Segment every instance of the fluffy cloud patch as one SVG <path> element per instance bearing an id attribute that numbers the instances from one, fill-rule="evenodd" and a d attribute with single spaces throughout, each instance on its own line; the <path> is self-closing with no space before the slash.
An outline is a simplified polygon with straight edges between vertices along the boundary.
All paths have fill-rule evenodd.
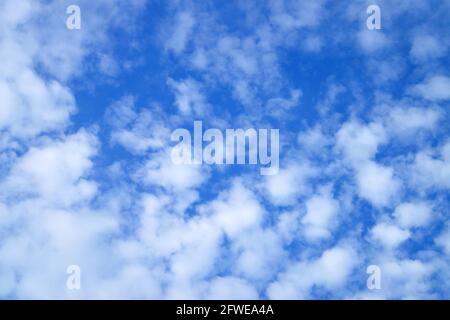
<path id="1" fill-rule="evenodd" d="M 412 87 L 411 91 L 415 94 L 424 98 L 431 101 L 446 101 L 450 99 L 450 80 L 447 76 L 441 75 L 436 75 L 427 79 L 423 82 Z"/>
<path id="2" fill-rule="evenodd" d="M 311 286 L 319 286 L 329 290 L 336 289 L 344 285 L 353 268 L 355 267 L 355 253 L 351 248 L 337 246 L 333 248 L 326 250 L 321 256 L 314 260 L 310 261 L 302 261 L 297 263 L 293 263 L 288 269 L 279 276 L 279 279 L 271 284 L 268 289 L 268 296 L 273 299 L 304 299 L 309 297 Z M 308 274 L 308 277 L 303 277 L 302 274 Z"/>

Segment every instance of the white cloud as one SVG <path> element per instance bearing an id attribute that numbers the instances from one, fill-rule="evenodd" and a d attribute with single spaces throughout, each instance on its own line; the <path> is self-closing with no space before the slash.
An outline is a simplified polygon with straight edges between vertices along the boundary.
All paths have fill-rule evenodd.
<path id="1" fill-rule="evenodd" d="M 394 56 L 389 58 L 383 57 L 379 59 L 375 56 L 368 61 L 368 71 L 371 75 L 376 86 L 380 86 L 388 84 L 400 79 L 400 78 L 404 73 L 405 69 L 405 62 L 402 57 Z"/>
<path id="2" fill-rule="evenodd" d="M 344 124 L 337 133 L 337 147 L 344 152 L 345 157 L 356 166 L 362 161 L 364 161 L 374 157 L 378 150 L 378 147 L 387 140 L 387 136 L 384 127 L 377 123 L 372 123 L 368 125 L 363 125 L 356 121 L 351 121 Z"/>
<path id="3" fill-rule="evenodd" d="M 385 248 L 390 249 L 394 249 L 398 246 L 405 241 L 410 238 L 411 234 L 408 230 L 404 230 L 392 224 L 384 223 L 384 222 L 378 224 L 372 228 L 370 232 L 373 239 L 381 243 Z"/>
<path id="4" fill-rule="evenodd" d="M 232 184 L 231 189 L 227 192 L 222 194 L 215 200 L 208 205 L 208 211 L 214 213 L 214 221 L 231 237 L 235 236 L 247 229 L 257 226 L 261 223 L 264 211 L 252 192 L 246 188 L 238 181 L 237 181 Z"/>
<path id="5" fill-rule="evenodd" d="M 396 220 L 400 227 L 404 228 L 419 227 L 423 227 L 427 225 L 432 217 L 432 209 L 430 205 L 426 203 L 403 203 L 396 207 L 394 212 L 394 216 Z"/>
<path id="6" fill-rule="evenodd" d="M 415 85 L 411 88 L 411 92 L 416 95 L 423 97 L 425 99 L 432 101 L 437 101 L 435 102 L 450 100 L 450 80 L 447 76 L 441 75 L 436 75 L 429 78 L 420 84 Z"/>
<path id="7" fill-rule="evenodd" d="M 161 281 L 162 271 L 156 270 L 152 270 L 141 264 L 130 264 L 122 267 L 114 277 L 103 279 L 97 279 L 97 285 L 88 289 L 92 290 L 92 297 L 99 299 L 126 299 L 130 300 L 137 299 L 142 299 L 142 297 L 146 297 L 148 299 L 158 299 L 163 295 L 161 287 Z"/>
<path id="8" fill-rule="evenodd" d="M 3 236 L 0 248 L 0 254 L 5 276 L 13 272 L 14 286 L 4 290 L 5 294 L 25 298 L 55 298 L 74 297 L 70 293 L 65 291 L 66 269 L 68 265 L 76 264 L 82 266 L 83 271 L 95 278 L 92 282 L 97 282 L 102 270 L 101 264 L 107 263 L 109 247 L 104 245 L 104 237 L 113 235 L 119 230 L 115 212 L 97 210 L 91 209 L 90 202 L 97 193 L 97 183 L 90 178 L 90 172 L 93 166 L 92 158 L 97 150 L 97 141 L 93 135 L 82 130 L 61 140 L 47 139 L 32 148 L 18 159 L 2 183 L 0 195 L 4 204 L 0 208 L 8 219 L 1 219 L 0 232 Z M 7 230 L 18 230 L 11 233 Z"/>
<path id="9" fill-rule="evenodd" d="M 414 162 L 411 167 L 410 178 L 413 186 L 414 186 L 419 190 L 426 190 L 430 188 L 445 189 L 450 188 L 450 151 L 450 142 L 434 152 L 429 150 L 424 150 L 417 153 L 415 157 Z"/>
<path id="10" fill-rule="evenodd" d="M 363 125 L 353 120 L 344 124 L 339 130 L 336 135 L 337 137 L 336 148 L 342 152 L 344 156 L 344 160 L 348 161 L 348 165 L 353 168 L 359 196 L 369 201 L 376 207 L 390 206 L 400 190 L 401 183 L 395 176 L 393 168 L 379 164 L 372 160 L 376 155 L 380 146 L 388 141 L 388 137 L 385 127 L 378 122 L 374 122 L 367 125 Z"/>
<path id="11" fill-rule="evenodd" d="M 357 39 L 358 43 L 362 49 L 366 53 L 371 54 L 383 49 L 387 48 L 391 42 L 387 36 L 383 33 L 379 31 L 367 30 L 362 30 L 357 35 Z"/>
<path id="12" fill-rule="evenodd" d="M 307 163 L 304 164 L 290 164 L 284 169 L 279 170 L 277 175 L 268 176 L 265 181 L 264 186 L 268 194 L 270 201 L 278 205 L 290 205 L 296 202 L 297 198 L 302 195 L 310 193 L 310 188 L 308 180 L 315 176 L 317 170 Z"/>
<path id="13" fill-rule="evenodd" d="M 353 249 L 343 246 L 337 246 L 323 252 L 321 256 L 314 260 L 308 261 L 303 261 L 290 265 L 285 272 L 281 273 L 277 281 L 273 282 L 268 288 L 267 293 L 270 299 L 305 299 L 310 298 L 310 291 L 313 286 L 319 286 L 329 290 L 337 290 L 346 284 L 346 281 L 356 264 L 356 254 Z"/>
<path id="14" fill-rule="evenodd" d="M 319 154 L 323 152 L 326 148 L 330 146 L 332 141 L 331 141 L 330 137 L 326 136 L 323 132 L 320 126 L 317 126 L 305 132 L 301 132 L 298 136 L 297 143 L 303 148 L 307 151 L 315 154 Z"/>
<path id="15" fill-rule="evenodd" d="M 289 98 L 272 98 L 267 102 L 266 107 L 272 115 L 278 117 L 286 116 L 286 113 L 288 113 L 299 104 L 299 101 L 302 94 L 301 90 L 291 90 Z"/>
<path id="16" fill-rule="evenodd" d="M 212 280 L 209 286 L 208 292 L 206 296 L 207 299 L 218 300 L 225 300 L 229 299 L 236 300 L 249 300 L 258 299 L 259 295 L 253 286 L 248 282 L 242 279 L 234 277 L 217 277 Z"/>
<path id="17" fill-rule="evenodd" d="M 400 181 L 394 176 L 394 172 L 392 168 L 380 165 L 374 162 L 370 161 L 361 166 L 358 170 L 356 179 L 357 181 L 359 195 L 363 198 L 369 200 L 374 206 L 391 206 L 400 189 Z"/>
<path id="18" fill-rule="evenodd" d="M 91 23 L 83 23 L 80 32 L 71 32 L 64 25 L 66 6 L 58 1 L 49 2 L 23 0 L 19 3 L 7 0 L 0 3 L 0 59 L 7 62 L 0 65 L 0 93 L 4 99 L 0 102 L 0 130 L 2 134 L 2 148 L 12 148 L 5 161 L 14 160 L 2 169 L 0 196 L 0 215 L 7 218 L 0 220 L 0 259 L 2 263 L 0 278 L 6 282 L 0 285 L 1 297 L 35 298 L 77 298 L 94 296 L 94 288 L 102 284 L 101 280 L 118 260 L 112 253 L 111 238 L 120 230 L 116 213 L 104 200 L 108 197 L 103 194 L 96 200 L 98 184 L 92 177 L 93 159 L 99 149 L 96 135 L 81 128 L 77 133 L 64 134 L 72 115 L 76 110 L 75 99 L 65 82 L 79 75 L 87 69 L 83 59 L 93 52 L 99 53 L 104 45 L 108 45 L 106 31 L 122 17 L 130 17 L 127 10 L 135 10 L 141 1 L 121 2 L 98 1 L 94 3 L 82 1 L 83 17 Z M 65 289 L 67 265 L 81 265 L 84 292 L 70 292 Z M 94 200 L 98 201 L 95 207 L 90 201 Z M 5 155 L 2 150 L 2 167 Z M 98 14 L 107 10 L 108 15 Z"/>
<path id="19" fill-rule="evenodd" d="M 382 286 L 384 286 L 383 291 L 385 292 L 386 298 L 393 299 L 398 299 L 402 298 L 407 299 L 412 299 L 429 298 L 433 296 L 429 292 L 431 282 L 429 278 L 433 270 L 432 264 L 420 261 L 421 260 L 405 259 L 398 260 L 388 257 L 380 266 L 382 273 Z"/>
<path id="20" fill-rule="evenodd" d="M 306 205 L 306 214 L 301 220 L 304 227 L 305 237 L 311 240 L 324 239 L 331 237 L 330 228 L 339 210 L 339 203 L 331 197 L 329 190 L 325 190 L 321 193 L 307 200 Z"/>
<path id="21" fill-rule="evenodd" d="M 175 53 L 178 54 L 182 53 L 185 49 L 189 41 L 190 36 L 193 28 L 195 24 L 195 20 L 192 13 L 183 11 L 176 14 L 175 20 L 172 26 L 173 30 L 172 30 L 168 39 L 164 42 L 167 49 L 171 50 Z"/>
<path id="22" fill-rule="evenodd" d="M 252 228 L 254 229 L 241 234 L 232 245 L 233 253 L 237 255 L 233 272 L 235 274 L 260 283 L 269 279 L 276 274 L 279 265 L 286 257 L 286 253 L 283 249 L 283 244 L 279 234 L 271 229 Z"/>
<path id="23" fill-rule="evenodd" d="M 113 4 L 108 1 L 99 1 L 95 2 L 83 1 L 79 4 L 83 9 L 83 18 L 87 21 L 80 30 L 73 32 L 65 27 L 64 21 L 66 6 L 59 1 L 48 2 L 24 0 L 19 5 L 14 1 L 2 1 L 0 13 L 1 34 L 0 47 L 0 61 L 8 61 L 0 66 L 0 94 L 3 98 L 0 102 L 0 130 L 4 130 L 14 138 L 31 138 L 44 132 L 64 130 L 69 123 L 69 118 L 76 110 L 75 99 L 65 83 L 68 79 L 73 79 L 87 69 L 83 61 L 93 51 L 100 52 L 109 45 L 107 39 L 108 26 L 114 25 L 131 16 L 123 13 L 139 9 L 141 0 L 126 4 L 123 0 Z M 127 24 L 123 24 L 124 28 L 132 25 L 130 18 Z M 109 15 L 97 14 L 106 10 Z"/>
<path id="24" fill-rule="evenodd" d="M 436 299 L 435 292 L 431 291 L 433 273 L 438 265 L 432 258 L 427 261 L 422 261 L 418 259 L 411 259 L 397 258 L 385 251 L 371 257 L 371 261 L 375 261 L 381 272 L 381 289 L 375 290 L 363 290 L 352 299 L 432 299 Z"/>
<path id="25" fill-rule="evenodd" d="M 450 255 L 450 225 L 448 224 L 446 224 L 446 226 L 442 232 L 436 237 L 435 242 L 436 244 L 442 248 L 447 255 Z"/>
<path id="26" fill-rule="evenodd" d="M 277 1 L 271 2 L 271 7 L 272 13 L 271 20 L 277 24 L 282 29 L 288 30 L 296 28 L 315 27 L 320 24 L 324 9 L 323 6 L 325 2 L 321 0 L 319 1 L 308 2 L 298 1 L 293 2 Z"/>
<path id="27" fill-rule="evenodd" d="M 421 62 L 428 61 L 432 59 L 440 58 L 446 54 L 447 48 L 443 41 L 429 34 L 418 34 L 414 36 L 410 53 L 411 58 L 415 61 Z"/>
<path id="28" fill-rule="evenodd" d="M 160 186 L 170 190 L 175 190 L 180 191 L 200 186 L 208 177 L 207 173 L 209 168 L 200 165 L 186 164 L 174 164 L 171 157 L 170 150 L 168 152 L 164 151 L 157 154 L 152 155 L 150 159 L 146 162 L 145 167 L 139 170 L 137 177 L 147 184 L 156 186 Z"/>
<path id="29" fill-rule="evenodd" d="M 0 102 L 0 129 L 6 129 L 12 136 L 21 138 L 32 137 L 46 131 L 63 129 L 68 123 L 70 114 L 75 111 L 75 101 L 69 90 L 56 81 L 52 81 L 46 82 L 40 78 L 32 71 L 28 69 L 16 70 L 15 80 L 0 79 L 0 94 L 2 98 Z"/>
<path id="30" fill-rule="evenodd" d="M 414 136 L 420 130 L 432 130 L 436 128 L 441 117 L 441 113 L 438 109 L 430 108 L 418 108 L 414 107 L 406 108 L 397 107 L 390 110 L 387 120 L 387 125 L 389 130 L 402 138 L 406 136 Z"/>
<path id="31" fill-rule="evenodd" d="M 205 112 L 207 112 L 209 107 L 203 94 L 202 95 L 200 84 L 196 81 L 190 78 L 186 79 L 178 82 L 170 78 L 168 81 L 169 86 L 174 90 L 176 97 L 175 103 L 178 108 L 179 112 L 183 115 L 188 116 L 196 115 L 197 116 L 205 116 Z"/>
<path id="32" fill-rule="evenodd" d="M 92 197 L 97 192 L 97 187 L 95 183 L 84 178 L 83 177 L 93 165 L 91 158 L 96 154 L 96 138 L 85 131 L 81 131 L 76 134 L 67 137 L 62 141 L 52 141 L 44 143 L 42 146 L 32 148 L 14 164 L 10 174 L 2 185 L 3 193 L 10 197 L 21 197 L 22 194 L 40 196 L 50 203 L 54 202 L 68 205 L 74 202 Z"/>
<path id="33" fill-rule="evenodd" d="M 135 99 L 131 96 L 125 96 L 120 99 L 108 107 L 106 114 L 106 120 L 111 124 L 112 128 L 111 138 L 112 142 L 120 145 L 130 152 L 137 154 L 144 154 L 150 150 L 160 150 L 169 144 L 170 131 L 157 112 L 152 112 L 145 108 L 138 110 L 135 105 Z"/>
<path id="34" fill-rule="evenodd" d="M 101 54 L 99 57 L 99 70 L 104 74 L 108 76 L 113 77 L 117 75 L 120 69 L 119 64 L 115 61 L 113 57 L 107 54 Z"/>

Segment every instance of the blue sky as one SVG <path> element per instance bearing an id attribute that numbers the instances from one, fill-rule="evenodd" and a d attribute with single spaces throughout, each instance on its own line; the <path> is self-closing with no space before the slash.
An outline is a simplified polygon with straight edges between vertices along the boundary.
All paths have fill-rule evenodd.
<path id="1" fill-rule="evenodd" d="M 345 1 L 305 0 L 231 1 L 131 0 L 66 1 L 0 0 L 0 298 L 7 299 L 183 299 L 449 299 L 450 278 L 450 231 L 449 216 L 450 158 L 449 122 L 450 81 L 448 0 Z M 257 165 L 175 165 L 171 158 L 171 133 L 180 127 L 192 131 L 195 120 L 203 122 L 204 129 L 278 129 L 280 133 L 279 170 L 276 175 L 262 176 Z M 381 11 L 381 30 L 367 29 L 367 6 L 377 4 Z M 81 11 L 81 29 L 66 28 L 67 6 L 78 5 Z M 376 266 L 380 272 L 380 289 L 367 287 L 367 267 Z M 78 266 L 81 288 L 74 290 L 68 285 L 68 266 Z"/>

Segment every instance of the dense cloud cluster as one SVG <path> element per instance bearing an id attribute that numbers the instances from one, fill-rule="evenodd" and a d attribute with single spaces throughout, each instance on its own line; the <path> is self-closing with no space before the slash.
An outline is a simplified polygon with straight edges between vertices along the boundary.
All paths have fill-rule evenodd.
<path id="1" fill-rule="evenodd" d="M 208 299 L 409 298 L 450 298 L 450 230 L 449 215 L 450 163 L 449 116 L 450 96 L 449 23 L 450 1 L 376 1 L 382 10 L 382 30 L 366 29 L 368 0 L 347 2 L 288 0 L 217 2 L 209 5 L 200 1 L 79 1 L 83 22 L 81 30 L 68 30 L 65 25 L 67 1 L 4 0 L 0 4 L 0 298 L 173 298 Z M 195 119 L 215 128 L 276 128 L 280 130 L 280 169 L 277 175 L 261 176 L 254 166 L 179 165 L 172 163 L 170 133 L 177 128 L 191 128 Z M 66 286 L 68 265 L 79 265 L 82 272 L 82 290 L 69 290 Z M 381 290 L 368 290 L 366 267 L 377 264 L 382 272 Z"/>

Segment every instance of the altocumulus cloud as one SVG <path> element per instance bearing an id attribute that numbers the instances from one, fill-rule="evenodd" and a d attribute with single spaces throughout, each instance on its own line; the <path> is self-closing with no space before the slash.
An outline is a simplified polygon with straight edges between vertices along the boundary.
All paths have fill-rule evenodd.
<path id="1" fill-rule="evenodd" d="M 3 0 L 0 5 L 0 298 L 159 298 L 221 299 L 402 298 L 449 298 L 450 274 L 449 222 L 450 144 L 448 127 L 450 95 L 448 2 L 405 1 L 377 1 L 383 13 L 381 30 L 367 30 L 367 1 L 338 2 L 295 0 L 252 1 L 207 5 L 200 1 L 78 1 L 82 20 L 81 29 L 66 29 L 68 1 Z M 209 128 L 275 128 L 280 130 L 280 167 L 277 175 L 261 176 L 256 166 L 222 165 L 175 165 L 171 160 L 171 132 L 178 128 L 190 128 L 196 119 Z M 368 265 L 378 265 L 382 274 L 381 289 L 371 291 L 366 286 Z M 81 289 L 73 290 L 66 286 L 68 265 L 81 267 Z"/>

